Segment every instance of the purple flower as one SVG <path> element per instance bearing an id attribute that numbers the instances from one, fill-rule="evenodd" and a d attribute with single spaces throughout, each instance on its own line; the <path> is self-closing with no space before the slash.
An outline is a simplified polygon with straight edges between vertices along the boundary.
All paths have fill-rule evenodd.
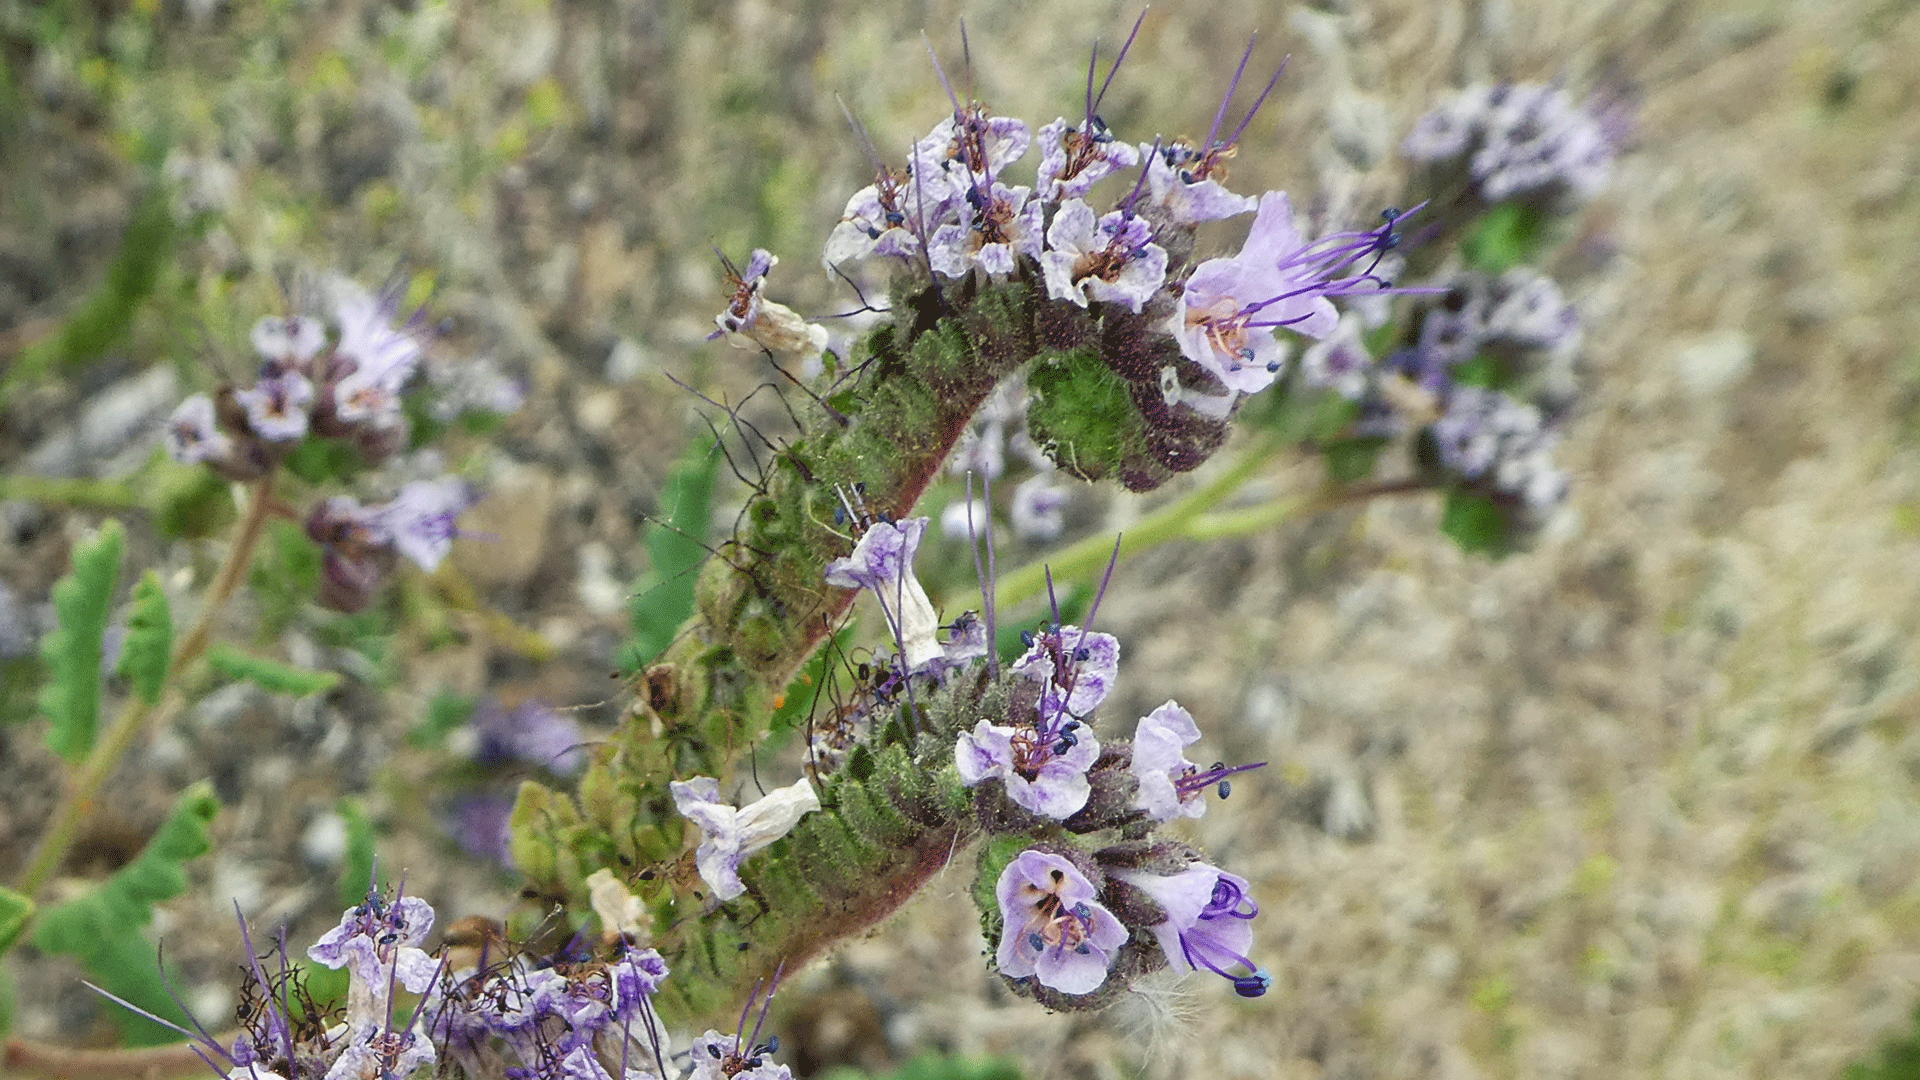
<path id="1" fill-rule="evenodd" d="M 1100 179 L 1138 165 L 1139 153 L 1132 145 L 1114 139 L 1097 120 L 1070 128 L 1067 119 L 1059 118 L 1043 127 L 1039 133 L 1041 157 L 1036 184 L 1037 198 L 1052 203 L 1083 198 Z"/>
<path id="2" fill-rule="evenodd" d="M 416 1070 L 430 1067 L 437 1061 L 437 1055 L 432 1041 L 411 1030 L 387 1030 L 383 1025 L 350 1029 L 348 1045 L 326 1072 L 323 1080 L 380 1080 L 413 1076 Z"/>
<path id="3" fill-rule="evenodd" d="M 1402 148 L 1415 161 L 1442 162 L 1464 159 L 1486 202 L 1557 189 L 1580 199 L 1592 197 L 1607 181 L 1624 124 L 1616 117 L 1577 104 L 1561 87 L 1542 84 L 1506 84 L 1466 88 L 1418 120 Z"/>
<path id="4" fill-rule="evenodd" d="M 1163 248 L 1150 242 L 1151 231 L 1146 221 L 1117 210 L 1095 220 L 1094 210 L 1083 201 L 1074 198 L 1061 205 L 1047 231 L 1047 249 L 1039 256 L 1050 297 L 1086 307 L 1089 300 L 1122 304 L 1137 314 L 1165 281 L 1168 256 Z"/>
<path id="5" fill-rule="evenodd" d="M 1368 384 L 1368 374 L 1374 364 L 1363 343 L 1361 319 L 1353 314 L 1342 317 L 1336 329 L 1326 337 L 1310 346 L 1301 354 L 1300 372 L 1307 385 L 1331 390 L 1350 400 L 1358 400 L 1365 394 Z"/>
<path id="6" fill-rule="evenodd" d="M 1049 734 L 1028 726 L 1002 726 L 981 718 L 973 731 L 961 733 L 956 744 L 955 765 L 964 785 L 971 788 L 989 779 L 1002 779 L 1009 799 L 1035 814 L 1062 821 L 1085 807 L 1092 789 L 1086 773 L 1100 755 L 1099 741 L 1090 733 L 1082 733 L 1078 721 L 1068 721 L 1058 733 Z"/>
<path id="7" fill-rule="evenodd" d="M 1044 543 L 1058 538 L 1064 529 L 1066 508 L 1071 500 L 1071 492 L 1061 481 L 1058 473 L 1041 473 L 1021 482 L 1014 490 L 1009 511 L 1014 534 L 1025 541 Z"/>
<path id="8" fill-rule="evenodd" d="M 1183 749 L 1199 739 L 1200 733 L 1190 714 L 1176 703 L 1170 700 L 1139 721 L 1133 742 L 1130 770 L 1138 783 L 1137 805 L 1155 822 L 1165 822 L 1179 816 L 1200 817 L 1206 812 L 1205 800 L 1196 797 L 1202 789 L 1182 791 L 1175 778 L 1195 774 L 1198 767 L 1185 759 Z"/>
<path id="9" fill-rule="evenodd" d="M 1207 221 L 1227 219 L 1256 208 L 1254 197 L 1235 195 L 1209 176 L 1224 155 L 1219 149 L 1207 154 L 1187 143 L 1176 141 L 1162 145 L 1141 144 L 1140 149 L 1147 159 L 1145 178 L 1150 199 L 1165 219 L 1176 226 L 1191 227 Z"/>
<path id="10" fill-rule="evenodd" d="M 454 518 L 478 502 L 478 497 L 465 482 L 454 477 L 433 481 L 415 481 L 404 486 L 394 499 L 379 510 L 379 522 L 397 551 L 428 571 L 435 570 L 450 550 L 452 541 L 459 534 Z"/>
<path id="11" fill-rule="evenodd" d="M 396 558 L 391 538 L 382 520 L 383 507 L 364 507 L 353 497 L 337 496 L 321 500 L 309 515 L 305 531 L 322 549 L 322 571 L 318 602 L 330 609 L 349 613 L 361 611 L 370 603 L 387 574 L 392 571 Z"/>
<path id="12" fill-rule="evenodd" d="M 947 277 L 964 277 L 975 265 L 990 275 L 1004 277 L 1013 273 L 1019 257 L 1036 257 L 1041 250 L 1045 205 L 1029 198 L 1031 189 L 1024 186 L 1009 187 L 996 181 L 965 189 L 972 212 L 964 221 L 940 225 L 929 239 L 928 254 L 933 270 Z"/>
<path id="13" fill-rule="evenodd" d="M 918 669 L 943 653 L 937 638 L 938 617 L 929 598 L 911 570 L 913 559 L 930 518 L 920 517 L 897 522 L 878 521 L 868 527 L 849 557 L 832 560 L 826 568 L 825 582 L 844 588 L 866 588 L 874 594 L 910 668 Z"/>
<path id="14" fill-rule="evenodd" d="M 738 875 L 742 860 L 790 832 L 804 814 L 821 806 L 810 782 L 804 778 L 787 788 L 781 788 L 740 809 L 720 801 L 718 780 L 708 777 L 695 777 L 687 781 L 673 781 L 669 786 L 678 811 L 701 830 L 702 840 L 695 854 L 699 874 L 721 901 L 736 898 L 746 890 Z"/>
<path id="15" fill-rule="evenodd" d="M 314 398 L 313 383 L 298 372 L 288 371 L 278 375 L 263 379 L 252 388 L 235 391 L 235 398 L 245 410 L 250 429 L 264 441 L 279 443 L 296 441 L 305 437 L 309 429 L 310 420 L 309 409 Z"/>
<path id="16" fill-rule="evenodd" d="M 773 1051 L 771 1046 L 742 1047 L 743 1041 L 736 1035 L 720 1033 L 711 1029 L 693 1040 L 691 1053 L 692 1071 L 687 1080 L 791 1080 L 792 1074 L 788 1066 L 771 1061 L 768 1056 Z"/>
<path id="17" fill-rule="evenodd" d="M 1033 140 L 1027 123 L 1016 118 L 990 116 L 982 105 L 971 103 L 942 121 L 925 137 L 916 144 L 912 160 L 946 172 L 957 194 L 963 194 L 967 189 L 996 180 L 1004 168 L 1024 155 Z"/>
<path id="18" fill-rule="evenodd" d="M 1039 710 L 1043 730 L 1056 730 L 1064 719 L 1084 719 L 1107 697 L 1117 677 L 1120 653 L 1118 639 L 1110 635 L 1069 625 L 1056 627 L 1034 635 L 1027 651 L 1013 663 L 1011 671 L 1043 684 Z"/>
<path id="19" fill-rule="evenodd" d="M 1209 970 L 1232 981 L 1238 994 L 1248 997 L 1262 996 L 1270 985 L 1270 976 L 1248 958 L 1252 945 L 1251 921 L 1259 912 L 1250 896 L 1248 881 L 1203 863 L 1196 863 L 1174 875 L 1159 875 L 1136 871 L 1119 871 L 1115 876 L 1145 893 L 1166 912 L 1166 918 L 1151 928 L 1171 967 L 1177 971 Z"/>
<path id="20" fill-rule="evenodd" d="M 334 315 L 341 335 L 335 350 L 336 360 L 351 365 L 355 387 L 379 387 L 397 395 L 412 373 L 424 351 L 419 333 L 392 327 L 391 322 L 397 308 L 397 296 L 391 293 L 376 296 L 348 278 L 336 277 L 331 282 L 334 298 Z"/>
<path id="21" fill-rule="evenodd" d="M 317 355 L 326 343 L 325 329 L 319 320 L 308 316 L 262 317 L 250 332 L 250 342 L 263 359 L 285 365 L 303 364 Z"/>
<path id="22" fill-rule="evenodd" d="M 1043 985 L 1066 994 L 1081 995 L 1091 993 L 1105 981 L 1113 954 L 1128 938 L 1128 931 L 1097 899 L 1097 889 L 1066 858 L 1030 849 L 1017 856 L 1000 874 L 995 890 L 1004 927 L 995 960 L 1002 974 L 1015 978 L 1034 977 Z"/>
<path id="23" fill-rule="evenodd" d="M 183 464 L 211 463 L 225 460 L 232 456 L 235 448 L 233 440 L 219 428 L 212 399 L 205 394 L 195 394 L 184 400 L 170 417 L 166 431 L 166 443 L 169 454 L 174 460 Z"/>
<path id="24" fill-rule="evenodd" d="M 390 986 L 397 984 L 414 993 L 425 992 L 434 981 L 440 963 L 419 948 L 434 924 L 435 913 L 429 903 L 416 897 L 403 897 L 389 903 L 376 892 L 370 892 L 365 903 L 345 911 L 339 924 L 306 950 L 309 958 L 331 969 L 348 968 L 350 980 L 347 1020 L 350 1026 L 384 1025 Z"/>
<path id="25" fill-rule="evenodd" d="M 536 700 L 527 700 L 510 711 L 490 696 L 476 707 L 469 725 L 480 741 L 475 755 L 482 763 L 514 760 L 540 766 L 562 775 L 574 775 L 586 765 L 585 734 L 580 724 L 570 716 L 555 711 Z"/>
<path id="26" fill-rule="evenodd" d="M 1443 466 L 1468 480 L 1488 482 L 1493 488 L 1519 498 L 1529 509 L 1546 510 L 1564 499 L 1568 489 L 1567 475 L 1552 464 L 1551 451 L 1557 438 L 1538 408 L 1499 391 L 1468 385 L 1454 386 L 1447 396 L 1444 414 L 1430 428 Z"/>
<path id="27" fill-rule="evenodd" d="M 1260 198 L 1258 214 L 1240 253 L 1232 258 L 1208 260 L 1197 267 L 1187 282 L 1169 326 L 1184 355 L 1209 370 L 1232 390 L 1250 394 L 1269 387 L 1283 368 L 1283 355 L 1273 329 L 1281 326 L 1318 339 L 1337 326 L 1338 314 L 1326 296 L 1324 268 L 1299 238 L 1288 197 L 1283 192 L 1269 192 Z"/>

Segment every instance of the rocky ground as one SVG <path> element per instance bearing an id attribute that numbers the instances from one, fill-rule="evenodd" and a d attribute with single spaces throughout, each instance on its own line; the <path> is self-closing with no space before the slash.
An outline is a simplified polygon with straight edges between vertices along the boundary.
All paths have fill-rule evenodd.
<path id="1" fill-rule="evenodd" d="M 1118 714 L 1180 698 L 1221 756 L 1274 762 L 1193 830 L 1215 856 L 1255 881 L 1273 994 L 1249 1003 L 1198 979 L 1097 1016 L 1059 1017 L 1012 998 L 987 977 L 961 867 L 894 923 L 793 983 L 791 1037 L 810 1059 L 881 1066 L 923 1047 L 1011 1054 L 1037 1077 L 1805 1077 L 1833 1075 L 1907 1025 L 1920 980 L 1919 461 L 1914 438 L 1920 367 L 1920 7 L 1904 0 L 1270 3 L 1155 8 L 1103 112 L 1115 128 L 1199 134 L 1248 35 L 1293 64 L 1233 166 L 1237 190 L 1282 187 L 1376 206 L 1405 192 L 1398 134 L 1445 89 L 1487 78 L 1627 86 L 1639 100 L 1637 137 L 1580 238 L 1589 387 L 1561 457 L 1577 478 L 1570 508 L 1534 551 L 1496 564 L 1457 553 L 1425 500 L 1386 502 L 1246 539 L 1164 547 L 1122 564 L 1102 618 L 1128 649 Z M 1038 122 L 1078 103 L 1089 37 L 1116 44 L 1136 12 L 1104 3 L 927 3 L 881 17 L 850 3 L 162 3 L 37 5 L 0 3 L 8 100 L 0 108 L 0 356 L 45 338 L 101 278 L 141 197 L 146 146 L 201 223 L 184 232 L 129 335 L 97 365 L 16 392 L 0 417 L 0 465 L 12 476 L 123 477 L 149 457 L 160 420 L 188 390 L 245 368 L 245 329 L 307 271 L 431 275 L 447 356 L 477 356 L 529 382 L 529 404 L 492 438 L 455 443 L 447 456 L 493 492 L 450 574 L 416 582 L 379 658 L 346 656 L 302 616 L 268 647 L 357 675 L 349 690 L 295 704 L 238 690 L 214 694 L 128 764 L 69 870 L 105 871 L 135 851 L 181 784 L 212 775 L 225 802 L 218 849 L 158 927 L 210 1016 L 232 1008 L 233 908 L 310 938 L 337 916 L 329 829 L 343 793 L 359 797 L 382 829 L 381 856 L 448 917 L 506 909 L 512 881 L 455 851 L 442 831 L 444 750 L 405 742 L 437 692 L 576 705 L 584 723 L 611 721 L 626 586 L 647 568 L 637 533 L 698 410 L 666 374 L 737 401 L 768 375 L 756 356 L 701 341 L 723 296 L 712 251 L 765 246 L 786 260 L 776 286 L 802 312 L 845 311 L 845 292 L 813 270 L 820 241 L 868 170 L 835 95 L 887 146 L 904 145 L 945 108 L 918 32 L 954 63 L 964 16 L 978 95 Z M 0 646 L 17 651 L 44 625 L 46 592 L 100 509 L 14 500 L 0 506 Z M 11 875 L 55 791 L 35 728 L 0 727 L 0 874 Z M 97 1012 L 65 966 L 26 958 L 20 1029 L 77 1044 L 99 1035 Z M 218 558 L 207 544 L 165 543 L 133 513 L 134 552 L 181 589 Z M 1111 529 L 1141 510 L 1126 500 L 1082 509 L 1082 530 Z M 1264 479 L 1269 489 L 1310 482 L 1299 469 Z"/>

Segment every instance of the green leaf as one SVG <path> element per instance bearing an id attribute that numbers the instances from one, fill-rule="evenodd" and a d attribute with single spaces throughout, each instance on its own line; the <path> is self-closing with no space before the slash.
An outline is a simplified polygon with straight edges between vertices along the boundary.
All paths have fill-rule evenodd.
<path id="1" fill-rule="evenodd" d="M 9 951 L 25 929 L 35 910 L 35 905 L 30 897 L 0 885 L 0 956 Z"/>
<path id="2" fill-rule="evenodd" d="M 1323 454 L 1329 480 L 1339 484 L 1350 484 L 1372 477 L 1379 456 L 1392 440 L 1382 437 L 1337 439 L 1324 447 Z"/>
<path id="3" fill-rule="evenodd" d="M 471 718 L 476 706 L 473 700 L 448 691 L 441 691 L 428 704 L 425 716 L 409 730 L 405 738 L 408 745 L 420 749 L 429 749 L 441 746 L 449 734 L 464 724 Z"/>
<path id="4" fill-rule="evenodd" d="M 689 450 L 675 466 L 661 501 L 664 523 L 651 526 L 645 540 L 652 568 L 636 587 L 632 615 L 634 637 L 626 652 L 635 671 L 665 650 L 694 609 L 698 568 L 705 562 L 710 525 L 710 504 L 720 457 L 711 445 L 701 441 Z"/>
<path id="5" fill-rule="evenodd" d="M 1538 253 L 1544 242 L 1546 217 L 1539 209 L 1511 201 L 1494 206 L 1469 227 L 1462 241 L 1462 253 L 1470 267 L 1492 273 L 1502 273 L 1529 260 Z"/>
<path id="6" fill-rule="evenodd" d="M 7 966 L 0 966 L 0 1040 L 4 1040 L 9 1033 L 16 1013 L 17 992 L 11 968 Z"/>
<path id="7" fill-rule="evenodd" d="M 42 644 L 42 653 L 50 668 L 50 680 L 39 696 L 40 709 L 52 723 L 47 742 L 54 752 L 73 764 L 83 759 L 95 743 L 101 697 L 101 675 L 104 637 L 122 559 L 124 532 L 117 521 L 109 521 L 92 540 L 74 549 L 72 571 L 56 583 L 52 595 L 58 623 Z"/>
<path id="8" fill-rule="evenodd" d="M 299 443 L 287 456 L 284 464 L 292 474 L 314 485 L 347 480 L 367 468 L 366 458 L 357 445 L 348 439 L 310 437 Z"/>
<path id="9" fill-rule="evenodd" d="M 212 845 L 208 827 L 220 808 L 210 782 L 202 781 L 183 792 L 166 821 L 137 858 L 86 895 L 48 908 L 39 917 L 34 939 L 39 950 L 76 957 L 91 978 L 105 989 L 158 1016 L 183 1024 L 187 1021 L 162 980 L 157 951 L 141 931 L 151 922 L 153 905 L 185 893 L 188 883 L 183 864 L 209 852 Z M 113 1015 L 128 1045 L 156 1045 L 176 1040 L 175 1033 L 134 1014 L 115 1009 Z"/>
<path id="10" fill-rule="evenodd" d="M 271 692 L 302 696 L 325 691 L 340 683 L 341 676 L 335 672 L 316 671 L 297 667 L 247 652 L 223 643 L 214 645 L 207 654 L 208 663 L 215 671 L 235 679 L 246 679 Z"/>
<path id="11" fill-rule="evenodd" d="M 249 573 L 249 588 L 259 602 L 263 635 L 272 636 L 287 628 L 319 590 L 322 554 L 300 525 L 276 518 L 268 523 L 267 530 Z"/>
<path id="12" fill-rule="evenodd" d="M 363 902 L 371 885 L 375 858 L 375 837 L 373 825 L 360 800 L 348 797 L 340 799 L 337 808 L 345 823 L 347 832 L 346 852 L 336 887 L 336 898 L 342 907 L 352 907 Z"/>
<path id="13" fill-rule="evenodd" d="M 131 613 L 117 668 L 118 673 L 129 680 L 135 693 L 150 706 L 158 703 L 168 670 L 172 644 L 172 624 L 170 608 L 156 572 L 149 570 L 135 586 Z"/>
<path id="14" fill-rule="evenodd" d="M 182 465 L 164 458 L 149 467 L 142 486 L 151 494 L 147 504 L 153 508 L 152 522 L 161 535 L 168 538 L 195 538 L 213 535 L 231 524 L 237 517 L 229 484 L 208 468 Z"/>
<path id="15" fill-rule="evenodd" d="M 152 182 L 127 227 L 120 249 L 101 284 L 66 320 L 53 335 L 20 353 L 0 382 L 0 405 L 4 405 L 19 386 L 29 381 L 79 368 L 97 359 L 125 335 L 136 313 L 153 291 L 160 274 L 170 261 L 178 231 L 171 215 L 171 193 L 165 183 Z"/>
<path id="16" fill-rule="evenodd" d="M 1455 541 L 1464 552 L 1500 558 L 1510 553 L 1513 546 L 1506 512 L 1487 495 L 1467 489 L 1457 488 L 1447 492 L 1441 525 L 1441 532 Z"/>

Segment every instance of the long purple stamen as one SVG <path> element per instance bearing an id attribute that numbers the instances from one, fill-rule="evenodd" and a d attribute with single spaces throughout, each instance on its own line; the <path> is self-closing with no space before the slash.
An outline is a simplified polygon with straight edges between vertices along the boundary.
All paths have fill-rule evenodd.
<path id="1" fill-rule="evenodd" d="M 1234 766 L 1217 765 L 1213 768 L 1202 772 L 1196 772 L 1175 778 L 1173 782 L 1177 793 L 1184 800 L 1219 784 L 1230 776 L 1262 767 L 1268 763 L 1259 762 Z"/>
<path id="2" fill-rule="evenodd" d="M 1251 57 L 1257 38 L 1257 31 L 1250 39 L 1209 130 L 1207 137 L 1200 149 L 1203 154 L 1212 151 L 1216 145 L 1214 141 L 1235 93 L 1239 82 Z"/>

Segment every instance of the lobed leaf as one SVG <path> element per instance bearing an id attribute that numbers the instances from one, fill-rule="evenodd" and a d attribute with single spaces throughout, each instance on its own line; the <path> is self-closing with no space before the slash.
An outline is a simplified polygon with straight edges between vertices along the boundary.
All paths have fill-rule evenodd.
<path id="1" fill-rule="evenodd" d="M 96 737 L 101 697 L 101 674 L 106 630 L 124 548 L 124 532 L 117 521 L 109 521 L 92 540 L 74 549 L 72 570 L 55 584 L 52 594 L 58 624 L 42 643 L 42 653 L 49 666 L 49 680 L 38 699 L 41 712 L 53 723 L 47 739 L 51 749 L 72 764 L 81 761 L 92 748 Z"/>
<path id="2" fill-rule="evenodd" d="M 208 663 L 215 671 L 236 679 L 246 679 L 271 692 L 302 696 L 327 691 L 339 683 L 341 676 L 337 673 L 305 669 L 249 653 L 227 644 L 216 644 L 207 652 Z"/>
<path id="3" fill-rule="evenodd" d="M 105 989 L 158 1016 L 184 1025 L 187 1019 L 162 978 L 157 952 L 140 931 L 151 922 L 153 905 L 185 893 L 188 883 L 183 864 L 212 850 L 208 827 L 220 806 L 209 781 L 202 781 L 183 792 L 166 821 L 138 857 L 84 896 L 47 908 L 39 917 L 33 942 L 42 951 L 76 957 L 92 979 Z M 114 1018 L 128 1045 L 155 1045 L 176 1040 L 174 1032 L 134 1014 L 115 1009 Z"/>
<path id="4" fill-rule="evenodd" d="M 150 569 L 136 585 L 133 594 L 133 606 L 116 671 L 130 681 L 134 693 L 150 705 L 157 704 L 165 683 L 171 656 L 173 628 L 169 603 L 156 573 Z"/>

